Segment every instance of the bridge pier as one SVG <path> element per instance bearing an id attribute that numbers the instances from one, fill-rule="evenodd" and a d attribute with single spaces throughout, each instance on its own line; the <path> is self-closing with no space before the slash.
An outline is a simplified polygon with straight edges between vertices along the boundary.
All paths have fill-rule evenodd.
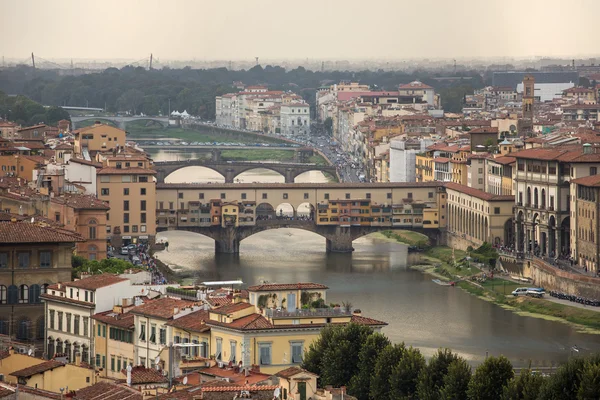
<path id="1" fill-rule="evenodd" d="M 288 168 L 290 169 L 286 169 L 285 174 L 285 183 L 294 183 L 294 179 L 296 174 L 294 169 Z"/>
<path id="2" fill-rule="evenodd" d="M 239 253 L 240 239 L 238 234 L 238 230 L 234 227 L 229 227 L 225 228 L 221 228 L 214 239 L 215 241 L 215 253 L 221 253 L 234 254 Z"/>
<path id="3" fill-rule="evenodd" d="M 341 226 L 335 228 L 334 234 L 326 238 L 326 248 L 327 252 L 346 253 L 352 252 L 354 249 L 352 245 L 352 227 L 339 227 Z"/>
<path id="4" fill-rule="evenodd" d="M 225 183 L 234 183 L 234 179 L 237 174 L 233 169 L 229 168 L 227 168 L 224 175 L 225 179 Z"/>

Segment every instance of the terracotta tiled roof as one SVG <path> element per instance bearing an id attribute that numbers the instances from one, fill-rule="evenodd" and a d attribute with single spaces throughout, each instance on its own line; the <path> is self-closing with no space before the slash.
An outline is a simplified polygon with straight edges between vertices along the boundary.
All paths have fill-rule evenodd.
<path id="1" fill-rule="evenodd" d="M 502 157 L 497 157 L 490 160 L 492 161 L 501 164 L 506 165 L 511 164 L 516 162 L 516 158 L 515 157 L 507 156 L 500 156 Z"/>
<path id="2" fill-rule="evenodd" d="M 136 366 L 132 368 L 131 375 L 132 384 L 142 384 L 161 383 L 165 383 L 168 381 L 166 377 L 156 369 L 143 367 L 144 366 Z M 127 372 L 125 368 L 120 372 L 126 376 L 127 376 Z"/>
<path id="3" fill-rule="evenodd" d="M 206 301 L 210 306 L 214 308 L 220 307 L 231 303 L 232 299 L 226 296 L 223 296 L 219 297 L 208 297 L 207 296 Z"/>
<path id="4" fill-rule="evenodd" d="M 406 84 L 401 85 L 400 84 L 399 89 L 433 89 L 432 87 L 423 83 L 419 81 L 413 81 L 413 82 Z"/>
<path id="5" fill-rule="evenodd" d="M 65 365 L 64 363 L 53 360 L 49 360 L 36 365 L 12 372 L 10 375 L 20 378 L 27 378 L 46 371 L 51 370 L 55 368 L 61 367 Z"/>
<path id="6" fill-rule="evenodd" d="M 444 164 L 449 162 L 450 160 L 449 158 L 441 157 L 437 157 L 433 159 L 436 163 Z"/>
<path id="7" fill-rule="evenodd" d="M 600 175 L 593 175 L 589 176 L 576 179 L 570 181 L 570 183 L 575 183 L 583 186 L 594 187 L 600 187 Z"/>
<path id="8" fill-rule="evenodd" d="M 389 324 L 388 323 L 370 318 L 358 315 L 352 315 L 351 320 L 352 323 L 355 323 L 360 325 L 375 326 L 386 326 Z"/>
<path id="9" fill-rule="evenodd" d="M 259 314 L 254 313 L 247 316 L 237 319 L 230 323 L 220 322 L 212 320 L 205 321 L 208 325 L 212 325 L 226 327 L 239 330 L 256 330 L 273 329 L 274 325 L 269 322 L 266 318 Z"/>
<path id="10" fill-rule="evenodd" d="M 313 283 L 303 283 L 281 284 L 274 283 L 270 284 L 255 285 L 248 287 L 248 291 L 266 291 L 289 290 L 294 290 L 315 289 L 319 290 L 326 289 L 330 289 L 326 286 L 321 284 Z"/>
<path id="11" fill-rule="evenodd" d="M 130 312 L 135 314 L 151 316 L 166 319 L 171 319 L 175 314 L 175 308 L 178 311 L 182 310 L 187 307 L 191 307 L 196 303 L 189 301 L 166 297 L 162 297 L 133 308 Z"/>
<path id="12" fill-rule="evenodd" d="M 210 327 L 206 325 L 205 321 L 209 320 L 209 312 L 205 310 L 199 310 L 186 315 L 172 320 L 167 323 L 167 325 L 187 330 L 187 331 L 200 332 L 198 333 L 209 331 Z"/>
<path id="13" fill-rule="evenodd" d="M 225 315 L 246 309 L 255 307 L 251 304 L 243 302 L 238 302 L 240 303 L 236 303 L 225 305 L 221 307 L 211 310 L 211 312 Z"/>
<path id="14" fill-rule="evenodd" d="M 95 314 L 92 318 L 96 320 L 107 324 L 113 326 L 120 327 L 126 329 L 134 329 L 134 315 L 130 313 L 115 313 L 111 310 L 104 312 Z"/>
<path id="15" fill-rule="evenodd" d="M 69 163 L 74 162 L 79 164 L 93 166 L 97 168 L 101 168 L 103 164 L 92 161 L 89 161 L 84 159 L 78 158 L 70 158 L 68 162 Z"/>
<path id="16" fill-rule="evenodd" d="M 127 279 L 114 274 L 101 274 L 97 275 L 93 275 L 89 277 L 75 281 L 69 282 L 64 283 L 65 286 L 70 287 L 89 290 L 95 290 L 100 288 L 109 286 L 120 282 L 127 281 Z"/>
<path id="17" fill-rule="evenodd" d="M 587 110 L 600 110 L 600 104 L 575 104 L 571 105 L 563 106 L 563 110 L 580 110 L 578 109 Z"/>
<path id="18" fill-rule="evenodd" d="M 0 222 L 0 243 L 59 243 L 84 242 L 85 240 L 82 236 L 75 232 L 54 228 L 37 225 L 38 224 L 22 221 L 24 222 Z"/>
<path id="19" fill-rule="evenodd" d="M 123 168 L 109 167 L 105 167 L 98 171 L 96 175 L 125 175 L 129 174 L 142 175 L 153 175 L 157 172 L 151 169 L 139 168 L 136 167 L 132 168 Z"/>
<path id="20" fill-rule="evenodd" d="M 56 197 L 51 200 L 54 202 L 64 204 L 72 208 L 80 210 L 94 209 L 103 210 L 109 210 L 110 208 L 107 203 L 103 201 L 98 199 L 94 196 L 86 195 L 81 195 L 71 194 L 64 197 Z"/>
<path id="21" fill-rule="evenodd" d="M 72 398 L 74 400 L 143 400 L 143 396 L 139 391 L 125 386 L 107 382 L 105 380 L 92 385 L 78 390 Z"/>
<path id="22" fill-rule="evenodd" d="M 41 298 L 47 300 L 73 304 L 87 307 L 88 308 L 92 308 L 94 307 L 94 303 L 73 299 L 66 297 L 67 296 L 54 295 L 47 293 L 45 293 L 40 295 Z M 63 292 L 65 291 L 63 290 L 58 290 Z"/>
<path id="23" fill-rule="evenodd" d="M 247 391 L 251 392 L 266 391 L 273 391 L 280 387 L 276 385 L 258 385 L 250 386 L 246 385 L 242 386 L 202 386 L 202 392 L 232 392 Z"/>
<path id="24" fill-rule="evenodd" d="M 287 378 L 285 379 L 292 377 L 301 373 L 304 373 L 313 375 L 317 376 L 317 375 L 297 366 L 293 366 L 286 369 L 280 371 L 275 374 L 277 376 L 283 378 Z"/>
<path id="25" fill-rule="evenodd" d="M 445 183 L 446 188 L 460 192 L 483 200 L 490 201 L 514 201 L 514 196 L 510 195 L 493 195 L 484 191 L 467 186 L 452 182 Z"/>

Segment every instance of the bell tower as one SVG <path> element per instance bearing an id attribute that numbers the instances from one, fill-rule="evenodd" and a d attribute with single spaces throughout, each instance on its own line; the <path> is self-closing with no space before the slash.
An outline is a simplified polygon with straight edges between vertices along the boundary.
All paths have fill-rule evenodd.
<path id="1" fill-rule="evenodd" d="M 533 110 L 535 98 L 534 93 L 535 78 L 531 75 L 526 75 L 523 80 L 522 109 L 522 117 L 519 121 L 519 134 L 524 138 L 531 136 L 533 129 Z"/>

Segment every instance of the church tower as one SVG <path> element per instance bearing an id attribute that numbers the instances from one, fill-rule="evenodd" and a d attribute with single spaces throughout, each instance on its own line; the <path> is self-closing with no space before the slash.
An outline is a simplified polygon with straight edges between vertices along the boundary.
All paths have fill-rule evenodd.
<path id="1" fill-rule="evenodd" d="M 534 93 L 535 78 L 531 75 L 526 75 L 523 80 L 522 109 L 522 117 L 519 123 L 519 134 L 524 138 L 525 138 L 531 135 L 533 131 L 533 120 L 534 112 L 533 114 L 534 102 L 535 98 Z"/>

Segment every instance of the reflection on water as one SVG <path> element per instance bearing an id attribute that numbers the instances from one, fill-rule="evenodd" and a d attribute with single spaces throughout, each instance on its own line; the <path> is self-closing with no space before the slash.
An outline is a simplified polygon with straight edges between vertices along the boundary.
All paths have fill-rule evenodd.
<path id="1" fill-rule="evenodd" d="M 355 252 L 351 254 L 326 254 L 325 239 L 315 234 L 295 229 L 279 229 L 255 234 L 241 242 L 240 255 L 214 254 L 214 241 L 203 236 L 187 232 L 174 231 L 158 234 L 169 239 L 170 251 L 157 254 L 164 262 L 181 266 L 190 273 L 195 281 L 241 279 L 248 285 L 255 284 L 262 280 L 273 282 L 319 282 L 329 286 L 328 301 L 335 302 L 349 301 L 366 315 L 390 323 L 383 331 L 394 341 L 418 347 L 428 356 L 441 347 L 449 347 L 475 363 L 482 361 L 487 352 L 491 355 L 505 354 L 516 366 L 526 366 L 531 359 L 534 366 L 549 366 L 566 360 L 569 355 L 569 348 L 574 345 L 584 349 L 581 353 L 599 350 L 600 340 L 598 336 L 578 333 L 565 324 L 527 317 L 522 317 L 500 307 L 473 297 L 457 288 L 445 287 L 434 284 L 428 276 L 407 268 L 407 262 L 416 262 L 416 256 L 408 255 L 406 246 L 370 237 L 364 237 L 354 241 Z"/>

